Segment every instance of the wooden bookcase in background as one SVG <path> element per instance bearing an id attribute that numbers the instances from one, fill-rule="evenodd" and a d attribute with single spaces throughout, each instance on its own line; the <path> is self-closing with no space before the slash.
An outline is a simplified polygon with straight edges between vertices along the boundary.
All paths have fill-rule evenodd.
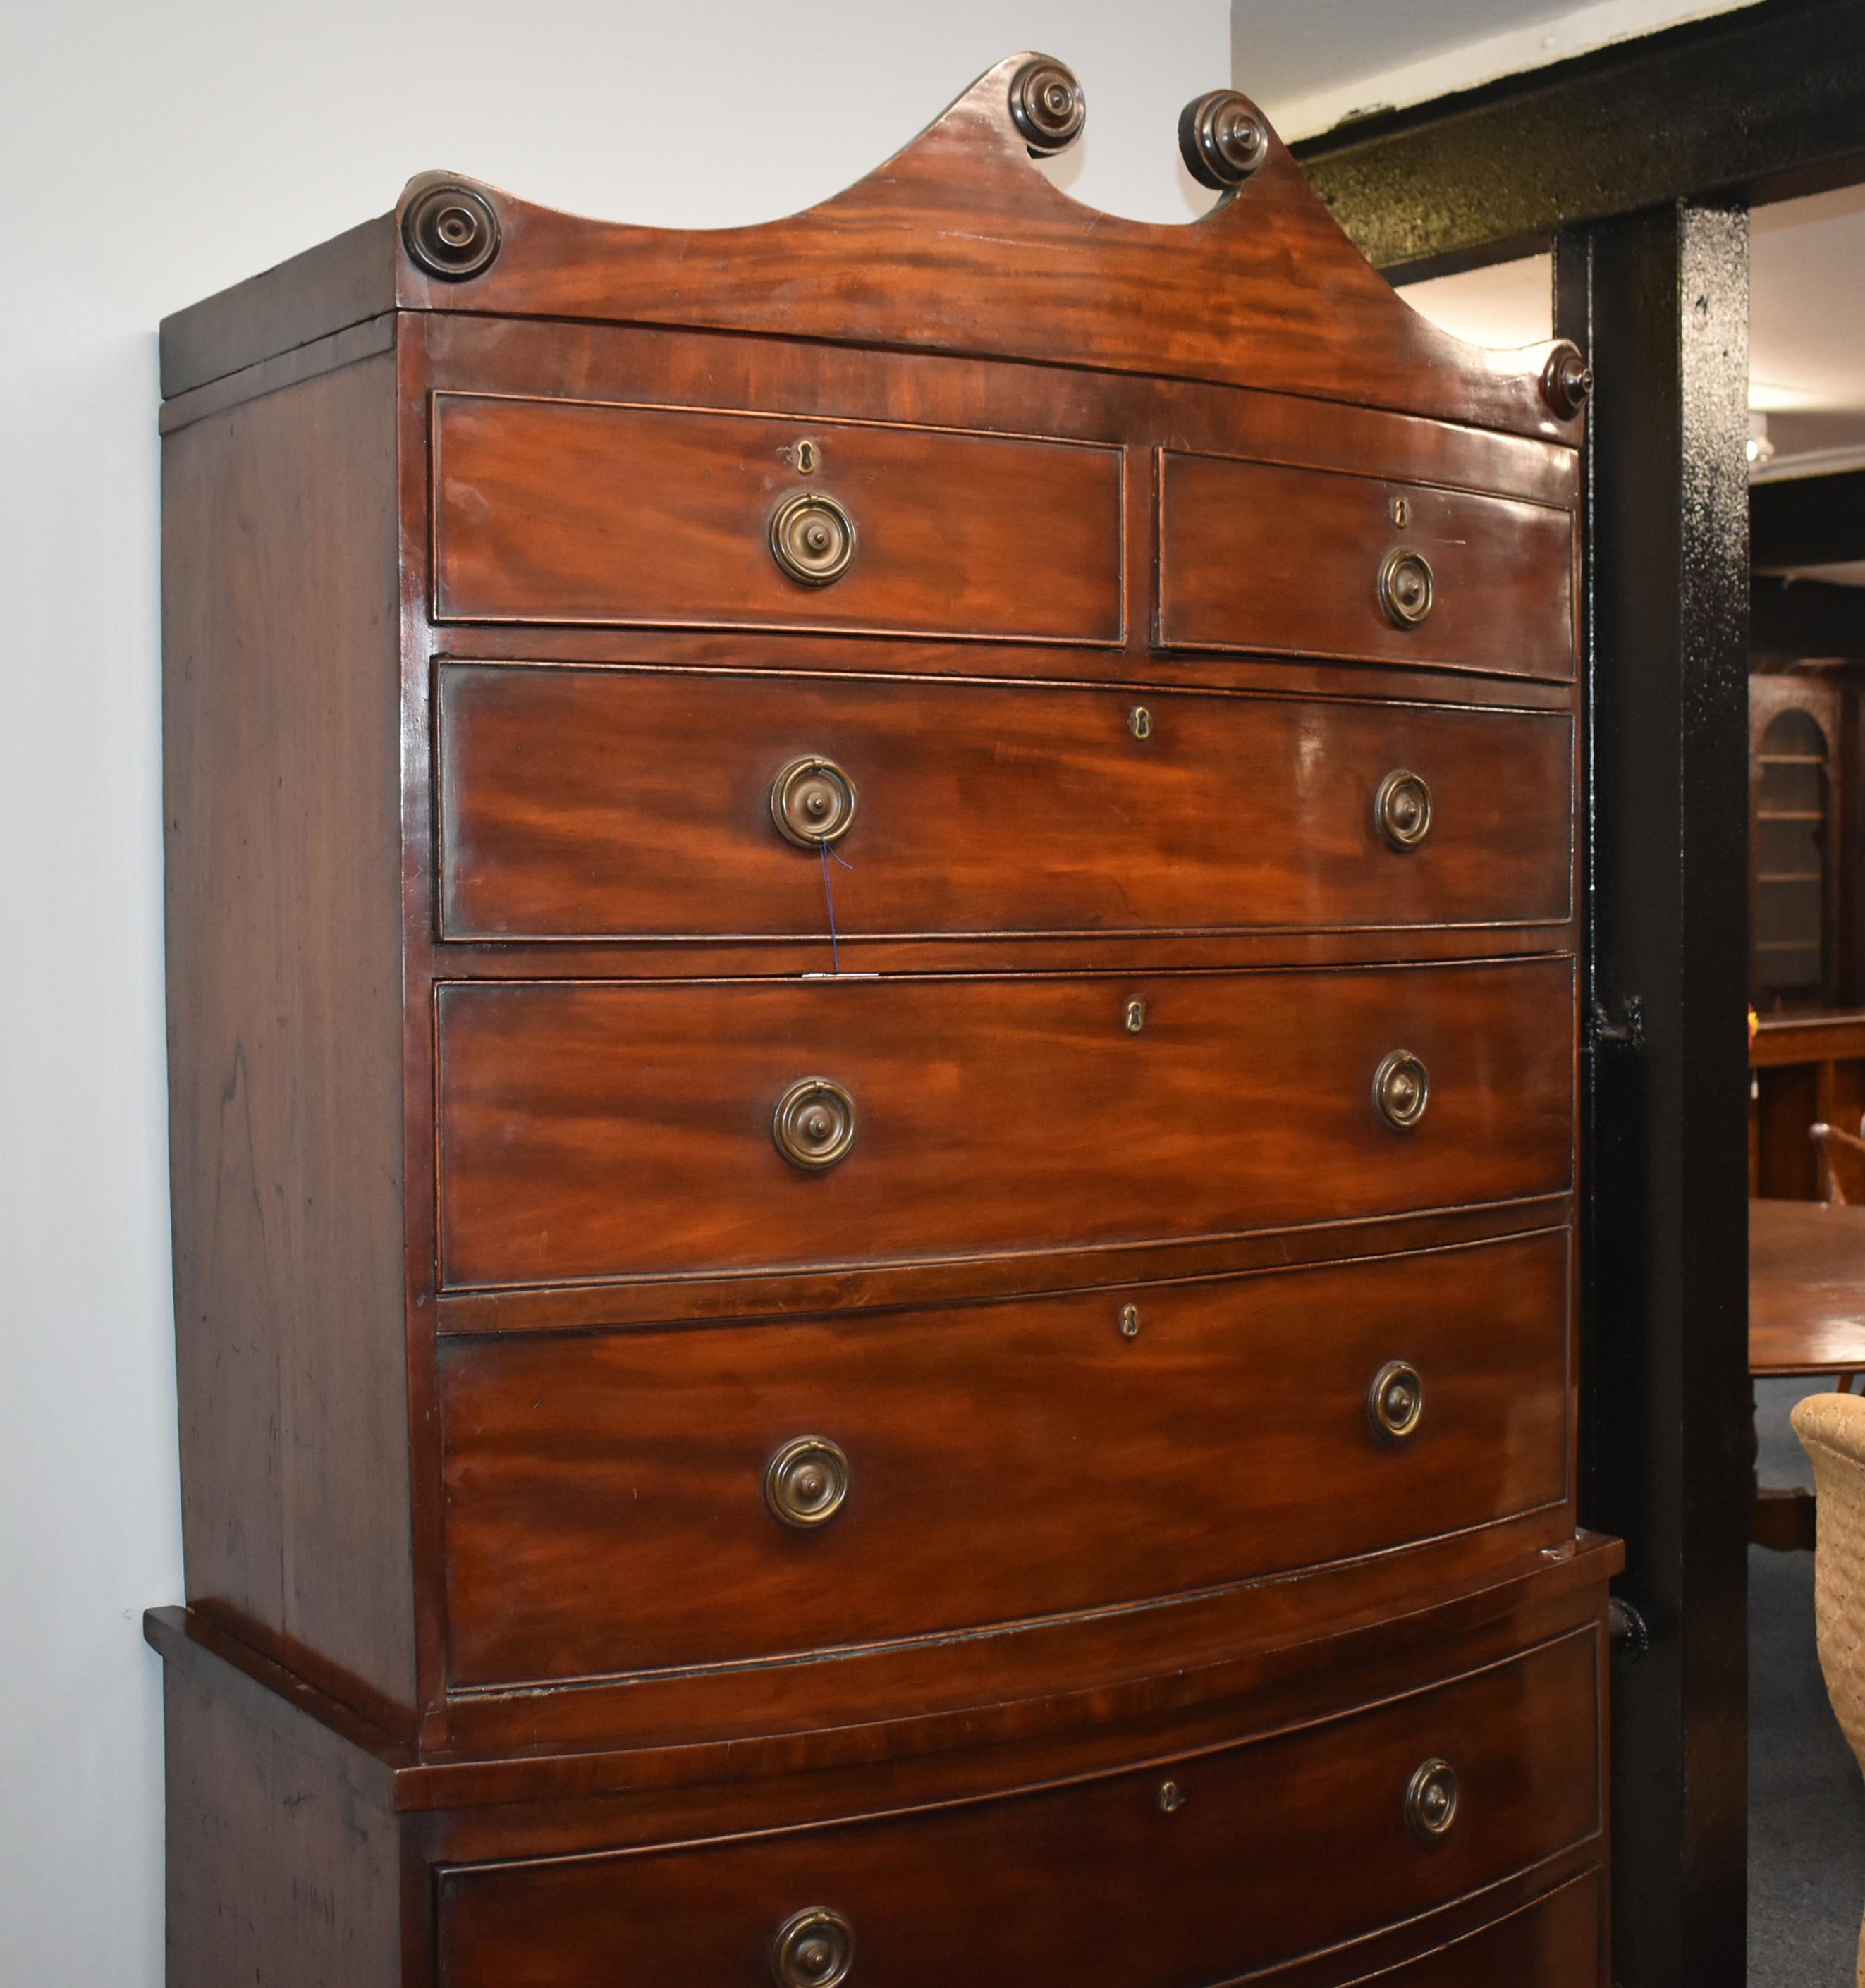
<path id="1" fill-rule="evenodd" d="M 1842 1155 L 1835 1181 L 1808 1134 L 1822 1120 L 1854 1131 L 1865 1111 L 1865 973 L 1860 965 L 1859 699 L 1855 681 L 1838 668 L 1750 678 L 1750 996 L 1761 1024 L 1751 1053 L 1750 1192 L 1772 1198 L 1828 1199 L 1836 1186 L 1846 1200 L 1865 1200 L 1865 1165 Z"/>

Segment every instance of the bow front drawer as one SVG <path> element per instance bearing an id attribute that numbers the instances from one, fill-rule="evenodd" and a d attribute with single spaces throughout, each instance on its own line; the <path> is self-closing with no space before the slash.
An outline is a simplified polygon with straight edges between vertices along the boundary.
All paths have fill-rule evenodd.
<path id="1" fill-rule="evenodd" d="M 657 1988 L 667 1980 L 805 1988 L 883 1983 L 888 1988 L 1031 1988 L 1031 1984 L 1119 1983 L 1119 1988 L 1209 1988 L 1334 1949 L 1471 1895 L 1590 1841 L 1600 1829 L 1597 1635 L 1588 1628 L 1474 1672 L 1322 1723 L 1044 1790 L 736 1841 L 444 1871 L 438 1880 L 440 1976 L 444 1988 Z M 1571 1913 L 1555 1924 L 1471 1939 L 1463 1970 L 1420 1969 L 1420 1982 L 1477 1980 L 1486 1957 L 1533 1963 L 1496 1978 L 1555 1988 L 1593 1976 L 1549 1971 L 1579 1944 Z M 1352 1982 L 1366 1971 L 1346 1952 L 1303 1981 Z"/>
<path id="2" fill-rule="evenodd" d="M 442 394 L 434 397 L 435 619 L 813 630 L 1115 644 L 1124 638 L 1121 451 L 1118 448 L 987 434 L 608 404 Z"/>
<path id="3" fill-rule="evenodd" d="M 1515 1555 L 1567 1534 L 1567 1233 L 1562 1229 L 1468 1247 L 1315 1268 L 916 1313 L 570 1335 L 462 1336 L 442 1341 L 441 1361 L 451 1673 L 456 1686 L 514 1685 L 797 1655 L 1131 1604 L 1376 1553 L 1544 1511 L 1542 1536 L 1510 1535 Z"/>
<path id="4" fill-rule="evenodd" d="M 1573 675 L 1574 519 L 1566 509 L 1424 485 L 1167 451 L 1161 452 L 1159 643 L 1164 649 L 1261 651 L 1318 658 L 1430 665 L 1565 681 Z"/>
<path id="5" fill-rule="evenodd" d="M 833 848 L 835 923 L 844 937 L 1482 925 L 1565 919 L 1569 909 L 1572 723 L 1568 714 L 1018 685 L 452 663 L 439 671 L 441 921 L 448 938 L 813 937 L 827 931 L 821 849 Z"/>
<path id="6" fill-rule="evenodd" d="M 1563 956 L 1501 963 L 1310 972 L 632 983 L 452 983 L 438 992 L 442 1281 L 458 1287 L 900 1263 L 1200 1236 L 1562 1192 L 1570 1182 L 1572 1116 L 1572 962 Z"/>

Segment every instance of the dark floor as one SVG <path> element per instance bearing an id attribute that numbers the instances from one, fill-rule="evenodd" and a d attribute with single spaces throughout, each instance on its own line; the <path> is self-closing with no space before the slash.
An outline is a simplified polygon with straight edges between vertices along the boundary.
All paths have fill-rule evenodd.
<path id="1" fill-rule="evenodd" d="M 1865 1782 L 1834 1719 L 1819 1670 L 1814 1632 L 1813 1556 L 1750 1548 L 1750 1805 L 1749 1988 L 1853 1988 L 1865 1892 Z M 1758 1391 L 1760 1477 L 1765 1484 L 1812 1484 L 1810 1469 L 1787 1421 L 1793 1402 L 1828 1385 L 1789 1381 L 1760 1384 Z"/>

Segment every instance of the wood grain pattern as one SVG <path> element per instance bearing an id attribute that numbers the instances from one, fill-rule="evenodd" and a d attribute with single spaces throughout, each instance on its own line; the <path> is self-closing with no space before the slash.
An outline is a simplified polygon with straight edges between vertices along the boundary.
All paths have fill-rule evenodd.
<path id="1" fill-rule="evenodd" d="M 392 357 L 381 355 L 197 421 L 164 441 L 164 790 L 171 1168 L 184 1530 L 189 1599 L 281 1638 L 360 1705 L 409 1708 L 415 1696 L 401 1227 L 400 793 Z"/>
<path id="2" fill-rule="evenodd" d="M 988 73 L 904 150 L 851 188 L 805 213 L 756 226 L 690 231 L 623 226 L 564 215 L 492 191 L 505 245 L 488 271 L 463 282 L 430 280 L 402 257 L 397 293 L 404 306 L 428 311 L 668 323 L 894 347 L 997 355 L 1256 386 L 1576 441 L 1583 424 L 1553 418 L 1538 389 L 1545 346 L 1495 355 L 1466 346 L 1416 313 L 1354 250 L 1279 140 L 1244 188 L 1186 226 L 1144 224 L 1088 208 L 1054 187 L 1031 161 L 1009 114 L 1007 88 L 1025 57 L 1013 56 Z"/>
<path id="3" fill-rule="evenodd" d="M 173 1988 L 403 1988 L 398 1836 L 394 1817 L 377 1800 L 373 1764 L 364 1756 L 302 1743 L 303 1734 L 244 1717 L 226 1692 L 170 1665 L 164 1679 L 166 1776 L 166 1979 Z"/>
<path id="4" fill-rule="evenodd" d="M 1567 1988 L 1598 1979 L 1605 1963 L 1606 1923 L 1603 1878 L 1594 1871 L 1473 1934 L 1467 1935 L 1398 1968 L 1358 1977 L 1351 1988 L 1379 1983 L 1384 1988 L 1478 1988 L 1478 1984 L 1508 1984 L 1508 1988 Z"/>
<path id="5" fill-rule="evenodd" d="M 1117 644 L 1123 638 L 1122 457 L 1119 450 L 1061 441 L 686 410 L 440 394 L 434 404 L 435 619 L 801 628 Z M 770 519 L 780 502 L 797 493 L 831 497 L 854 518 L 856 547 L 848 570 L 825 586 L 804 585 L 784 574 L 770 550 Z M 818 465 L 806 475 L 796 466 L 802 442 L 812 443 Z"/>
<path id="6" fill-rule="evenodd" d="M 828 1905 L 855 1925 L 864 1973 L 901 1988 L 968 1981 L 979 1988 L 1044 1988 L 1104 1980 L 1137 1988 L 1214 1983 L 1343 1942 L 1490 1885 L 1592 1836 L 1599 1829 L 1600 1790 L 1595 1753 L 1570 1742 L 1596 1723 L 1596 1641 L 1585 1631 L 1476 1675 L 1318 1726 L 1011 1800 L 640 1856 L 448 1873 L 442 1882 L 438 1921 L 443 1988 L 635 1988 L 663 1979 L 669 1954 L 692 1980 L 756 1982 L 775 1930 L 798 1908 Z M 1414 1769 L 1434 1755 L 1453 1761 L 1461 1784 L 1459 1817 L 1444 1839 L 1427 1847 L 1406 1829 L 1403 1795 Z M 1159 1790 L 1174 1782 L 1180 1805 L 1163 1813 Z M 1315 1882 L 1322 1870 L 1352 1873 L 1352 1882 Z"/>
<path id="7" fill-rule="evenodd" d="M 442 1276 L 450 1286 L 865 1263 L 1207 1234 L 1558 1192 L 1569 1183 L 1572 1151 L 1572 964 L 1565 960 L 1322 974 L 817 981 L 812 984 L 452 985 L 439 995 Z M 853 1151 L 830 1172 L 806 1175 L 780 1157 L 770 1134 L 773 1108 L 790 1083 L 816 1075 L 847 1086 L 860 1119 Z M 1433 1089 L 1423 1124 L 1396 1133 L 1375 1114 L 1370 1087 L 1382 1057 L 1403 1047 L 1425 1060 Z M 1142 1033 L 1129 1033 L 1124 1016 L 1132 1000 L 1149 1004 Z"/>
<path id="8" fill-rule="evenodd" d="M 1804 1375 L 1865 1371 L 1865 1206 L 1792 1200 L 1754 1199 L 1749 1204 L 1749 1368 L 1752 1374 Z"/>
<path id="9" fill-rule="evenodd" d="M 1566 1234 L 1322 1270 L 862 1320 L 447 1343 L 442 1351 L 452 1678 L 459 1684 L 512 1682 L 768 1657 L 1109 1606 L 1379 1551 L 1561 1502 L 1567 1493 Z M 848 1454 L 852 1486 L 844 1508 L 817 1532 L 780 1526 L 763 1505 L 765 1465 L 787 1439 L 826 1435 Z M 1379 1440 L 1369 1424 L 1368 1388 L 1393 1357 L 1408 1359 L 1424 1378 L 1426 1414 L 1403 1443 Z M 1118 1329 L 1130 1303 L 1139 1336 Z"/>
<path id="10" fill-rule="evenodd" d="M 831 757 L 855 784 L 858 813 L 830 873 L 836 930 L 841 937 L 1413 926 L 1563 921 L 1570 910 L 1572 722 L 1565 716 L 983 684 L 472 665 L 443 665 L 438 681 L 442 931 L 448 937 L 828 936 L 823 864 L 774 829 L 770 796 L 777 771 L 805 752 Z M 1403 767 L 1429 781 L 1433 825 L 1421 847 L 1395 850 L 1375 824 L 1374 796 L 1384 776 Z"/>
<path id="11" fill-rule="evenodd" d="M 1573 521 L 1565 511 L 1494 497 L 1166 451 L 1161 460 L 1158 637 L 1162 647 L 1247 650 L 1438 665 L 1566 681 L 1573 671 Z M 1434 573 L 1434 604 L 1420 626 L 1400 628 L 1380 607 L 1376 585 L 1383 560 L 1401 549 L 1423 555 Z"/>

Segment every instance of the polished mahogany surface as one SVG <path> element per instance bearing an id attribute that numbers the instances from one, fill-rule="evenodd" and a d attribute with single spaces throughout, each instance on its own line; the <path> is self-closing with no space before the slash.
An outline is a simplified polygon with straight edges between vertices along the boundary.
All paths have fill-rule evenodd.
<path id="1" fill-rule="evenodd" d="M 465 1685 L 618 1672 L 824 1649 L 1115 1604 L 1359 1556 L 1540 1510 L 1550 1544 L 1565 1533 L 1567 1239 L 1546 1232 L 1510 1241 L 1281 1274 L 1145 1286 L 947 1310 L 613 1334 L 453 1340 L 442 1352 L 451 1672 Z M 766 1469 L 786 1442 L 817 1432 L 846 1452 L 850 1483 L 843 1506 L 818 1528 L 780 1525 L 766 1506 Z M 1423 1411 L 1410 1434 L 1383 1434 L 1369 1412 L 1375 1378 L 1397 1358 L 1420 1375 Z"/>
<path id="2" fill-rule="evenodd" d="M 1153 228 L 1081 209 L 1032 164 L 1010 101 L 1034 58 L 1013 58 L 861 186 L 793 220 L 705 235 L 577 220 L 465 182 L 415 181 L 395 215 L 176 319 L 164 330 L 171 1063 L 188 1604 L 149 1630 L 170 1666 L 172 1978 L 193 1988 L 773 1979 L 792 1912 L 847 1912 L 862 1944 L 852 1978 L 1166 1984 L 1600 1981 L 1605 1585 L 1617 1550 L 1574 1531 L 1577 418 L 1542 382 L 1551 353 L 1477 354 L 1420 320 L 1356 257 L 1266 129 L 1256 170 L 1200 223 Z"/>
<path id="3" fill-rule="evenodd" d="M 1123 451 L 1082 444 L 692 411 L 439 395 L 435 404 L 435 619 L 801 628 L 1118 644 L 1124 635 L 1122 546 Z M 801 587 L 780 570 L 770 549 L 773 509 L 790 495 L 833 499 L 853 519 L 853 557 L 834 583 Z"/>
<path id="4" fill-rule="evenodd" d="M 1597 1758 L 1589 1745 L 1576 1760 L 1572 1739 L 1597 1725 L 1597 1639 L 1585 1631 L 1427 1691 L 1237 1746 L 1166 1756 L 1137 1770 L 1021 1797 L 671 1852 L 448 1875 L 438 1905 L 442 1980 L 450 1988 L 487 1988 L 516 1979 L 546 1988 L 650 1988 L 673 1952 L 697 1980 L 752 1982 L 777 1929 L 800 1908 L 828 1907 L 850 1924 L 865 1973 L 902 1988 L 934 1988 L 960 1976 L 986 1988 L 1100 1980 L 1150 1988 L 1214 1983 L 1365 1936 L 1388 1922 L 1464 1897 L 1597 1836 L 1602 1815 Z M 1456 1817 L 1440 1838 L 1407 1824 L 1407 1785 L 1432 1760 L 1450 1763 L 1458 1786 Z"/>
<path id="5" fill-rule="evenodd" d="M 1749 1361 L 1752 1374 L 1805 1375 L 1865 1371 L 1865 1205 L 1754 1199 L 1749 1204 Z"/>
<path id="6" fill-rule="evenodd" d="M 882 979 L 827 975 L 816 982 L 465 983 L 443 987 L 438 1006 L 441 1280 L 448 1287 L 890 1263 L 1193 1236 L 1558 1193 L 1571 1182 L 1572 962 L 1555 959 L 1324 973 Z M 854 1101 L 854 1138 L 844 1158 L 821 1172 L 787 1163 L 772 1134 L 774 1114 L 790 1086 L 816 1077 L 842 1085 Z M 1423 1060 L 1430 1089 L 1421 1121 L 1397 1130 L 1375 1107 L 1375 1077 L 1387 1057 L 1407 1052 Z"/>
<path id="7" fill-rule="evenodd" d="M 1163 649 L 1243 650 L 1430 664 L 1565 680 L 1572 675 L 1572 522 L 1565 509 L 1370 478 L 1166 451 L 1160 463 L 1159 641 Z M 1432 585 L 1416 624 L 1401 624 L 1382 605 L 1379 580 L 1387 559 L 1408 556 L 1424 561 Z"/>
<path id="8" fill-rule="evenodd" d="M 438 673 L 441 929 L 448 938 L 791 937 L 862 937 L 1433 927 L 1560 923 L 1569 915 L 1572 852 L 1558 831 L 1572 786 L 1572 722 L 1564 713 L 986 681 L 448 662 Z M 804 756 L 832 759 L 854 786 L 855 816 L 829 858 L 786 840 L 773 823 L 771 790 L 784 767 Z M 1422 840 L 1400 847 L 1381 832 L 1376 804 L 1387 776 L 1406 771 L 1427 783 L 1431 813 Z"/>

